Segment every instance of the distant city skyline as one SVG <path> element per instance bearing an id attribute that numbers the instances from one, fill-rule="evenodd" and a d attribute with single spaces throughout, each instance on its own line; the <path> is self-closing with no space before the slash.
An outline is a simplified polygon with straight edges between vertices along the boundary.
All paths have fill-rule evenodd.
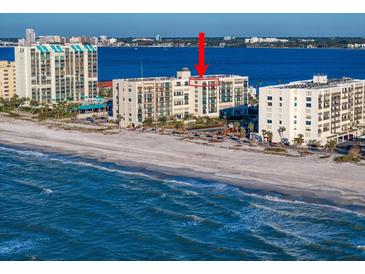
<path id="1" fill-rule="evenodd" d="M 205 32 L 207 37 L 221 37 L 225 36 L 250 37 L 254 36 L 265 37 L 365 37 L 365 14 L 0 14 L 0 25 L 5 27 L 0 28 L 0 38 L 20 38 L 25 36 L 25 28 L 31 28 L 35 29 L 37 36 L 44 35 L 79 36 L 95 36 L 106 35 L 112 37 L 155 37 L 158 33 L 162 37 L 194 37 L 201 31 Z"/>

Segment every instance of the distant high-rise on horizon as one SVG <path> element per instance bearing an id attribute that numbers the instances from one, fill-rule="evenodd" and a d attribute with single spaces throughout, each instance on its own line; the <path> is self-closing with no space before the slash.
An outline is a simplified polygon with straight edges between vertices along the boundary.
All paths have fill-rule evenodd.
<path id="1" fill-rule="evenodd" d="M 35 29 L 26 29 L 26 39 L 25 41 L 27 45 L 31 45 L 35 43 L 36 39 L 36 34 L 34 30 Z"/>

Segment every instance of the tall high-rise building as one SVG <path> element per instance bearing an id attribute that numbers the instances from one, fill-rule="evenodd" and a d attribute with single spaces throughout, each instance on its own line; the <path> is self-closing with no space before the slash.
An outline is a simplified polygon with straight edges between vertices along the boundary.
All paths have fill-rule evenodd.
<path id="1" fill-rule="evenodd" d="M 12 98 L 15 94 L 16 89 L 15 78 L 15 62 L 4 61 L 0 61 L 0 98 L 8 99 Z"/>
<path id="2" fill-rule="evenodd" d="M 39 102 L 45 102 L 49 103 L 67 100 L 77 101 L 87 97 L 93 97 L 97 96 L 97 70 L 98 72 L 97 47 L 90 45 L 73 44 L 71 45 L 44 45 L 17 47 L 15 49 L 16 75 L 17 81 L 17 93 L 20 97 L 24 97 L 35 100 Z"/>
<path id="3" fill-rule="evenodd" d="M 177 72 L 177 77 L 162 77 L 146 78 L 124 79 L 113 80 L 113 115 L 114 119 L 122 118 L 121 125 L 126 127 L 130 125 L 139 126 L 147 119 L 151 119 L 156 122 L 162 117 L 180 119 L 186 118 L 190 115 L 199 116 L 219 117 L 221 110 L 237 108 L 247 103 L 247 99 L 248 77 L 229 75 L 223 75 L 207 76 L 203 78 L 193 77 L 187 68 Z"/>
<path id="4" fill-rule="evenodd" d="M 365 134 L 365 80 L 358 80 L 349 78 L 329 79 L 324 75 L 315 75 L 312 80 L 299 81 L 286 84 L 264 87 L 260 88 L 259 93 L 259 131 L 266 130 L 273 132 L 273 142 L 279 142 L 284 138 L 292 144 L 299 134 L 302 134 L 305 141 L 316 140 L 324 144 L 329 140 L 333 139 L 339 142 L 346 140 L 350 140 L 354 137 Z"/>
<path id="5" fill-rule="evenodd" d="M 157 41 L 161 41 L 161 35 L 157 34 L 155 37 L 156 42 Z"/>
<path id="6" fill-rule="evenodd" d="M 31 45 L 35 43 L 36 39 L 36 34 L 34 30 L 35 29 L 26 29 L 26 35 L 25 42 L 27 45 Z"/>

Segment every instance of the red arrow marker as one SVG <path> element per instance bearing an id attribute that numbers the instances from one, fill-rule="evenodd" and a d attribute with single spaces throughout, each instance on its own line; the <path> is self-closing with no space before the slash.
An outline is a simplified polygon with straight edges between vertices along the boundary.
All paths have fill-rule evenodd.
<path id="1" fill-rule="evenodd" d="M 205 34 L 204 32 L 200 32 L 199 34 L 199 38 L 198 57 L 198 62 L 200 63 L 194 65 L 201 79 L 204 75 L 208 67 L 208 64 L 205 64 L 204 59 L 204 54 L 205 38 Z"/>

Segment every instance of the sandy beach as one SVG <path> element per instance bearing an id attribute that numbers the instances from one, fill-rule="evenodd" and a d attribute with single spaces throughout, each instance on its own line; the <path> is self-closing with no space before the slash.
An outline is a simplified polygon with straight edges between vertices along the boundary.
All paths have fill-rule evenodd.
<path id="1" fill-rule="evenodd" d="M 191 143 L 178 137 L 151 133 L 122 130 L 118 133 L 108 135 L 101 133 L 84 132 L 52 128 L 30 121 L 15 119 L 0 114 L 0 143 L 27 146 L 50 151 L 68 153 L 110 162 L 115 162 L 124 165 L 136 166 L 151 170 L 169 174 L 217 180 L 251 189 L 273 191 L 299 198 L 330 201 L 342 206 L 365 206 L 365 167 L 353 164 L 337 164 L 329 158 L 321 160 L 318 156 L 298 157 L 289 157 L 250 152 L 237 149 L 222 148 L 217 145 L 207 146 Z"/>

